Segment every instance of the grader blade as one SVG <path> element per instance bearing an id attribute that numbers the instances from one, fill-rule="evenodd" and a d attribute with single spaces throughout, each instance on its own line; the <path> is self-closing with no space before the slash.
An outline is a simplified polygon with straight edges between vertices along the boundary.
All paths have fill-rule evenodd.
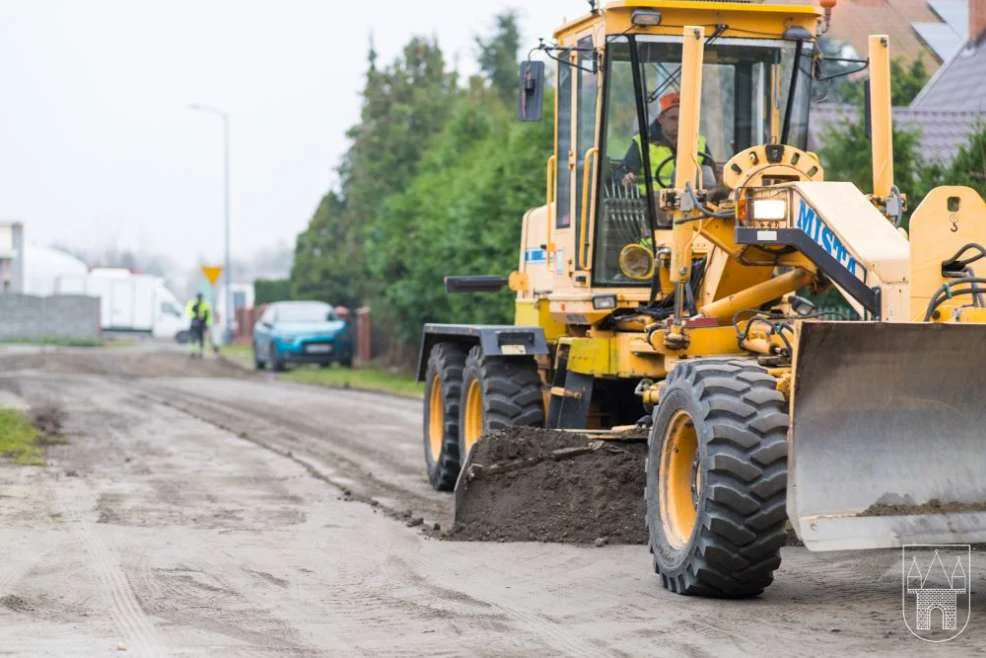
<path id="1" fill-rule="evenodd" d="M 965 325 L 853 322 L 803 322 L 795 352 L 789 462 L 788 515 L 798 535 L 810 550 L 837 550 L 896 547 L 918 543 L 986 543 L 986 325 Z"/>

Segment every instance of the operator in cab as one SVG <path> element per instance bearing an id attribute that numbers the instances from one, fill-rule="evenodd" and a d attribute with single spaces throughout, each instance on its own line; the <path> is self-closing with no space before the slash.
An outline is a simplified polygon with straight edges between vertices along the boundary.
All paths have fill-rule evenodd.
<path id="1" fill-rule="evenodd" d="M 660 190 L 673 184 L 672 174 L 674 170 L 678 134 L 680 95 L 676 90 L 661 96 L 659 103 L 660 113 L 651 126 L 648 139 L 650 165 L 652 169 L 653 190 Z M 622 178 L 625 186 L 639 185 L 641 193 L 645 193 L 645 182 L 642 170 L 641 140 L 639 134 L 634 136 L 623 160 L 623 165 L 629 172 Z M 706 136 L 698 135 L 699 167 L 710 166 L 717 174 L 718 167 L 714 162 L 708 149 Z"/>

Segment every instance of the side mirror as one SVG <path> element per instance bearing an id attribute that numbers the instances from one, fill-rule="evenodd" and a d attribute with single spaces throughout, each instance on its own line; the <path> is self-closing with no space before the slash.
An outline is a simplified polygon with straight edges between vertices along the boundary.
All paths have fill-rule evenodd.
<path id="1" fill-rule="evenodd" d="M 523 121 L 540 121 L 542 117 L 542 105 L 544 93 L 544 73 L 545 67 L 544 62 L 536 61 L 522 61 L 520 65 L 520 84 L 518 104 L 518 120 Z"/>

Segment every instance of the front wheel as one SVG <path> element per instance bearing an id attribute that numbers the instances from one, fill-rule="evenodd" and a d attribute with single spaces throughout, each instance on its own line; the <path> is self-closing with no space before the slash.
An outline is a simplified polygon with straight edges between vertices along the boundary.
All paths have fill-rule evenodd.
<path id="1" fill-rule="evenodd" d="M 266 368 L 266 363 L 260 358 L 259 354 L 259 350 L 255 342 L 253 345 L 253 351 L 255 370 L 262 370 Z"/>
<path id="2" fill-rule="evenodd" d="M 780 549 L 785 544 L 788 418 L 784 396 L 776 390 L 776 380 L 755 363 L 743 360 L 700 359 L 679 364 L 670 374 L 662 390 L 650 434 L 646 467 L 646 519 L 654 565 L 664 587 L 675 593 L 715 597 L 745 597 L 760 594 L 773 581 L 773 572 L 780 566 Z"/>
<path id="3" fill-rule="evenodd" d="M 277 372 L 281 372 L 285 370 L 285 364 L 283 360 L 279 355 L 276 346 L 272 343 L 269 349 L 269 356 L 268 361 L 272 370 Z"/>

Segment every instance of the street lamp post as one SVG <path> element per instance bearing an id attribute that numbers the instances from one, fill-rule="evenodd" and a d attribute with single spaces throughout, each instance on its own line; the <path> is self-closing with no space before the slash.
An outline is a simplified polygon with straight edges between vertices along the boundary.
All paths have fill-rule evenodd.
<path id="1" fill-rule="evenodd" d="M 225 248 L 223 277 L 225 284 L 225 292 L 224 297 L 226 309 L 224 321 L 225 329 L 224 342 L 230 341 L 233 333 L 232 324 L 233 306 L 231 284 L 230 251 L 230 186 L 229 181 L 230 177 L 229 154 L 230 130 L 228 113 L 220 109 L 200 104 L 190 104 L 189 109 L 206 112 L 220 117 L 223 123 L 224 159 L 224 209 L 225 231 Z"/>

